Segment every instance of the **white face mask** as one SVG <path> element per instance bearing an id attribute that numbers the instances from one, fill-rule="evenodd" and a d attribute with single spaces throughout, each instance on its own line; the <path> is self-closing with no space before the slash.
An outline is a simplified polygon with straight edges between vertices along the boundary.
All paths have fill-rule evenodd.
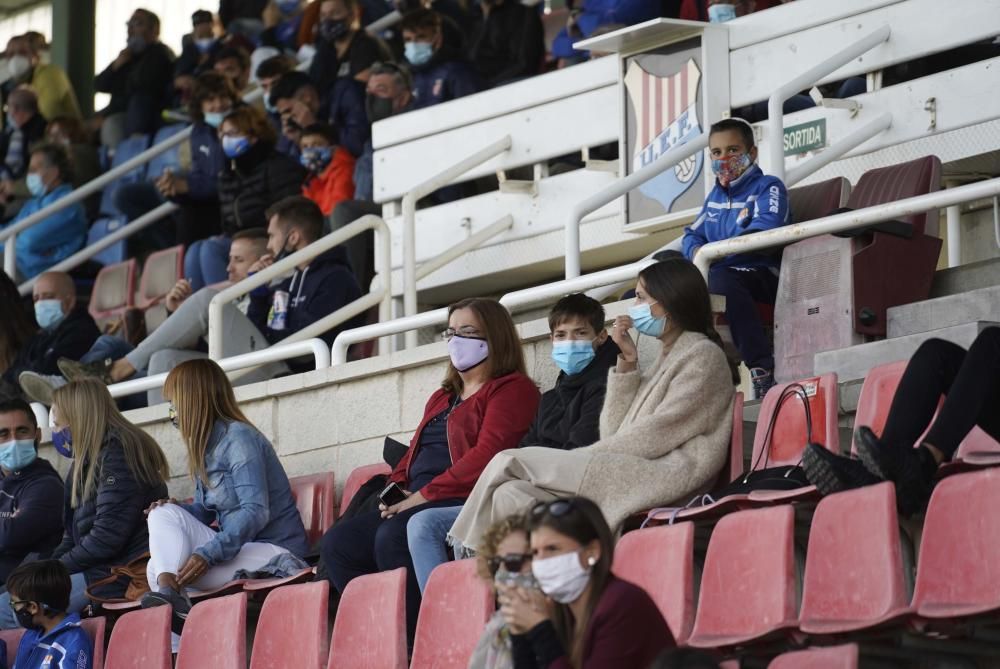
<path id="1" fill-rule="evenodd" d="M 579 599 L 589 583 L 591 568 L 596 561 L 593 557 L 588 560 L 590 567 L 584 569 L 580 562 L 578 550 L 544 559 L 535 558 L 532 562 L 532 571 L 543 593 L 560 604 L 569 604 Z"/>

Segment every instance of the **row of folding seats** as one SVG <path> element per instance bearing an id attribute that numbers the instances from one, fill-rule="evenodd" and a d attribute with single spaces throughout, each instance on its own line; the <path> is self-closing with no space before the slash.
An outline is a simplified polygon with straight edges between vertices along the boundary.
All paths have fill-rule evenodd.
<path id="1" fill-rule="evenodd" d="M 93 669 L 103 669 L 104 665 L 106 627 L 106 617 L 95 617 L 81 621 L 81 626 L 95 646 L 92 658 Z M 20 642 L 25 632 L 23 627 L 9 630 L 0 630 L 0 640 L 6 644 L 7 652 L 7 666 L 13 667 L 15 658 L 17 654 Z"/>

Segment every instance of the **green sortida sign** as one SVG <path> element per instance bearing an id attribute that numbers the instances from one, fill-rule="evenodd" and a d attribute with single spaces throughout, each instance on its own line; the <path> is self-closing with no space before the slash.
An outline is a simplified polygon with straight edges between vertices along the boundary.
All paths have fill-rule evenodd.
<path id="1" fill-rule="evenodd" d="M 784 128 L 783 144 L 785 156 L 798 154 L 824 147 L 827 143 L 826 118 L 821 118 L 814 121 Z"/>

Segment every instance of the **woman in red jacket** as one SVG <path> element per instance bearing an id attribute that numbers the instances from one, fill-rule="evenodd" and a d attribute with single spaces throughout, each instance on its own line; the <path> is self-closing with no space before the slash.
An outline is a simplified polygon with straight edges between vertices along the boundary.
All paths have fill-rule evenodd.
<path id="1" fill-rule="evenodd" d="M 420 603 L 420 594 L 408 548 L 406 526 L 411 517 L 424 509 L 462 505 L 485 467 L 498 451 L 516 447 L 534 418 L 540 395 L 534 383 L 526 374 L 520 339 L 506 309 L 494 300 L 471 298 L 452 305 L 449 310 L 449 326 L 443 335 L 448 344 L 450 363 L 442 386 L 430 397 L 409 449 L 390 477 L 403 499 L 336 525 L 322 538 L 321 555 L 334 587 L 342 593 L 348 582 L 357 576 L 402 567 L 407 567 L 407 614 L 408 636 L 412 640 Z"/>
<path id="2" fill-rule="evenodd" d="M 647 667 L 665 649 L 676 646 L 673 637 L 657 606 L 643 589 L 616 577 L 611 571 L 614 544 L 611 531 L 597 504 L 580 496 L 538 503 L 529 514 L 532 571 L 539 586 L 538 590 L 515 586 L 498 587 L 501 612 L 510 628 L 515 669 L 617 669 Z"/>

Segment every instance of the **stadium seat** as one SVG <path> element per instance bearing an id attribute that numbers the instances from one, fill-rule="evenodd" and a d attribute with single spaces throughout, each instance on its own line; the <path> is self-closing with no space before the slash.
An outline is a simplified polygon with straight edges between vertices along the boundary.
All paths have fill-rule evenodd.
<path id="1" fill-rule="evenodd" d="M 156 607 L 147 609 L 140 609 L 127 613 L 116 621 L 107 647 L 105 659 L 105 669 L 172 669 L 171 642 L 171 626 L 172 609 L 168 607 Z"/>
<path id="2" fill-rule="evenodd" d="M 175 146 L 151 159 L 147 166 L 146 176 L 150 181 L 154 181 L 164 174 L 165 169 L 171 169 L 176 173 L 180 171 L 181 164 L 180 157 L 180 144 Z M 185 129 L 186 124 L 173 124 L 160 128 L 156 133 L 152 144 L 156 145 Z"/>
<path id="3" fill-rule="evenodd" d="M 769 665 L 769 669 L 856 669 L 859 665 L 859 653 L 858 646 L 853 643 L 848 645 L 814 648 L 782 654 L 773 660 Z"/>
<path id="4" fill-rule="evenodd" d="M 311 546 L 315 546 L 337 518 L 337 507 L 335 493 L 334 474 L 332 471 L 315 474 L 300 476 L 289 479 L 292 493 L 306 530 L 306 534 Z"/>
<path id="5" fill-rule="evenodd" d="M 671 630 L 678 645 L 683 645 L 690 634 L 694 619 L 694 524 L 687 522 L 670 526 L 651 527 L 627 533 L 620 539 L 615 548 L 613 572 L 619 577 L 643 588 L 656 603 Z"/>
<path id="6" fill-rule="evenodd" d="M 250 669 L 269 669 L 280 667 L 320 668 L 326 660 L 328 625 L 329 581 L 318 581 L 313 583 L 291 585 L 271 591 L 264 602 L 257 625 L 250 662 Z"/>
<path id="7" fill-rule="evenodd" d="M 392 472 L 388 464 L 381 462 L 373 464 L 361 466 L 352 470 L 345 483 L 344 486 L 340 508 L 340 516 L 344 513 L 362 485 L 375 476 L 380 475 L 387 475 Z"/>
<path id="8" fill-rule="evenodd" d="M 926 514 L 917 564 L 918 568 L 912 605 L 921 618 L 932 620 L 975 616 L 1000 611 L 1000 518 L 1000 469 L 991 468 L 948 477 L 940 481 L 933 492 Z"/>
<path id="9" fill-rule="evenodd" d="M 407 665 L 405 606 L 406 574 L 405 567 L 395 570 L 357 577 L 349 583 L 342 594 L 334 623 L 327 669 L 405 669 Z"/>
<path id="10" fill-rule="evenodd" d="M 911 614 L 903 569 L 894 484 L 883 483 L 827 496 L 817 505 L 811 526 L 805 569 L 799 627 L 804 633 L 823 635 L 844 634 L 877 627 L 900 620 Z"/>
<path id="11" fill-rule="evenodd" d="M 245 669 L 247 665 L 246 652 L 246 629 L 247 597 L 243 592 L 202 602 L 193 607 L 185 623 L 176 660 L 175 669 Z"/>
<path id="12" fill-rule="evenodd" d="M 135 302 L 135 306 L 140 309 L 145 310 L 163 301 L 168 293 L 183 275 L 184 245 L 178 245 L 155 252 L 149 255 L 144 264 L 138 292 Z"/>
<path id="13" fill-rule="evenodd" d="M 116 217 L 102 217 L 95 221 L 88 229 L 87 246 L 91 246 L 120 229 L 125 225 L 124 219 Z M 127 257 L 126 240 L 119 240 L 94 256 L 92 260 L 104 266 L 111 265 L 125 261 Z"/>
<path id="14" fill-rule="evenodd" d="M 107 185 L 103 191 L 100 204 L 100 211 L 102 215 L 119 217 L 123 214 L 113 204 L 114 191 L 122 184 L 139 182 L 146 178 L 146 164 L 134 169 Z M 121 141 L 116 148 L 111 164 L 112 169 L 119 167 L 129 160 L 137 156 L 150 147 L 150 135 L 135 135 Z"/>
<path id="15" fill-rule="evenodd" d="M 104 664 L 106 629 L 106 617 L 102 617 L 88 618 L 81 621 L 81 627 L 87 634 L 93 644 L 92 665 L 93 669 L 103 669 Z"/>
<path id="16" fill-rule="evenodd" d="M 0 639 L 7 645 L 8 661 L 8 666 L 13 667 L 13 661 L 16 656 L 21 639 L 25 633 L 25 629 L 21 628 L 0 630 Z"/>
<path id="17" fill-rule="evenodd" d="M 692 634 L 686 643 L 690 646 L 700 648 L 729 648 L 741 646 L 779 634 L 796 626 L 796 571 L 793 548 L 794 514 L 792 506 L 784 505 L 768 508 L 743 511 L 724 516 L 717 524 L 710 539 L 703 570 L 696 616 Z"/>
<path id="18" fill-rule="evenodd" d="M 851 185 L 849 181 L 841 176 L 810 185 L 792 188 L 788 190 L 788 199 L 793 221 L 797 223 L 805 222 L 825 217 L 835 212 L 847 203 L 851 190 Z"/>
<path id="19" fill-rule="evenodd" d="M 88 307 L 88 311 L 101 329 L 106 324 L 122 315 L 129 308 L 134 305 L 135 282 L 137 266 L 135 258 L 124 262 L 107 266 L 101 269 L 96 278 Z"/>
<path id="20" fill-rule="evenodd" d="M 415 669 L 433 668 L 438 669 L 466 669 L 473 650 L 489 618 L 495 610 L 493 593 L 477 573 L 475 559 L 466 559 L 443 564 L 434 569 L 429 578 L 422 601 L 416 629 L 411 666 Z"/>

